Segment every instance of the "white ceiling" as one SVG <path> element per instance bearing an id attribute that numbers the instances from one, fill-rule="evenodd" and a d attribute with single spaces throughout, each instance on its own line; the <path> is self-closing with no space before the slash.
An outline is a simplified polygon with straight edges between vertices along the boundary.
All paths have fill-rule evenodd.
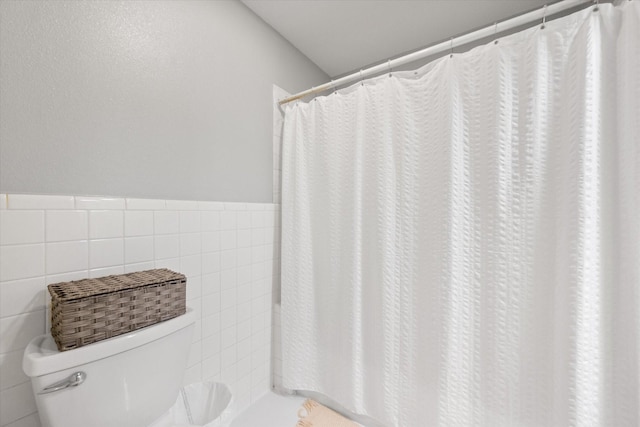
<path id="1" fill-rule="evenodd" d="M 452 37 L 543 6 L 554 1 L 546 0 L 241 0 L 245 4 L 308 57 L 332 78 L 371 64 L 383 61 Z"/>

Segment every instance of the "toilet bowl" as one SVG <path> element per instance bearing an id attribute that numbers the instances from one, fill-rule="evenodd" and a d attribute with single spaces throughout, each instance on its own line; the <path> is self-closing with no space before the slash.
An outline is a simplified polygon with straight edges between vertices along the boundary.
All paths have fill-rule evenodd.
<path id="1" fill-rule="evenodd" d="M 25 349 L 23 361 L 23 371 L 30 377 L 42 427 L 146 427 L 164 414 L 174 403 L 181 387 L 186 366 L 195 322 L 195 314 L 190 308 L 186 313 L 173 319 L 126 334 L 69 351 L 59 352 L 51 335 L 44 335 L 34 338 Z"/>

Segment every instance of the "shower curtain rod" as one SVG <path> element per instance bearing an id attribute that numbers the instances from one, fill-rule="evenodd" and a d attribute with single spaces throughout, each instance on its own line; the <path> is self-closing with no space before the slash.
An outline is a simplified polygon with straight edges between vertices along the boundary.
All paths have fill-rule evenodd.
<path id="1" fill-rule="evenodd" d="M 372 75 L 388 71 L 395 67 L 403 65 L 434 55 L 450 51 L 456 46 L 462 45 L 506 31 L 541 20 L 543 25 L 547 17 L 579 6 L 588 3 L 598 5 L 599 1 L 595 0 L 564 0 L 544 7 L 486 27 L 481 29 L 452 38 L 446 41 L 408 54 L 351 74 L 324 84 L 298 93 L 279 101 L 279 106 L 302 98 L 306 96 L 321 92 L 359 80 Z"/>

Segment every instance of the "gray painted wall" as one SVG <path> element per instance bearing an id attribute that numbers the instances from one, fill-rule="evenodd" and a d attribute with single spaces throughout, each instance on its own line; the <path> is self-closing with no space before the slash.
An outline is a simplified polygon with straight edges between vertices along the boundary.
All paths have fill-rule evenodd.
<path id="1" fill-rule="evenodd" d="M 5 1 L 0 1 L 0 193 L 64 194 L 259 202 L 272 201 L 272 83 L 293 93 L 327 81 L 328 76 L 241 3 L 234 1 Z"/>

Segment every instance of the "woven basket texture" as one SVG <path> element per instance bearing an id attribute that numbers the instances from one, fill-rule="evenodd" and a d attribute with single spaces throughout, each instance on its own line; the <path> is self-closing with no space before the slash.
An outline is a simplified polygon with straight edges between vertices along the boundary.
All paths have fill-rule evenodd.
<path id="1" fill-rule="evenodd" d="M 167 269 L 155 269 L 127 274 L 52 284 L 47 287 L 51 296 L 51 333 L 60 351 L 69 350 L 126 333 L 176 317 L 186 312 L 186 279 L 184 275 Z"/>

